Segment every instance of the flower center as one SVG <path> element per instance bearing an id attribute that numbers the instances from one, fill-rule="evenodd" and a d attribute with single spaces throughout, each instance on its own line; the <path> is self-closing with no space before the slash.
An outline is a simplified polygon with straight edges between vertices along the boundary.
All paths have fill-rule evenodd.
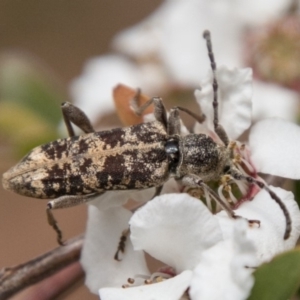
<path id="1" fill-rule="evenodd" d="M 175 270 L 171 267 L 169 266 L 165 266 L 161 268 L 156 272 L 152 273 L 150 276 L 146 275 L 135 275 L 134 278 L 128 278 L 126 284 L 122 285 L 123 288 L 127 288 L 137 286 L 143 285 L 147 285 L 164 281 L 175 276 L 176 274 Z"/>
<path id="2" fill-rule="evenodd" d="M 228 203 L 234 209 L 238 208 L 242 203 L 251 199 L 256 195 L 259 190 L 258 185 L 247 183 L 249 182 L 234 179 L 231 175 L 223 175 L 220 181 L 218 182 L 209 183 L 209 185 L 217 194 L 222 201 Z M 234 166 L 241 174 L 255 178 L 257 178 L 257 174 L 255 168 L 252 163 L 250 159 L 250 155 L 248 150 L 245 145 L 238 142 L 232 142 L 231 145 L 233 152 L 233 159 L 232 161 Z M 208 190 L 204 189 L 194 188 L 187 188 L 187 193 L 194 197 L 199 198 L 204 201 L 212 213 L 217 213 L 222 209 L 220 205 L 215 201 L 214 196 L 210 194 Z"/>

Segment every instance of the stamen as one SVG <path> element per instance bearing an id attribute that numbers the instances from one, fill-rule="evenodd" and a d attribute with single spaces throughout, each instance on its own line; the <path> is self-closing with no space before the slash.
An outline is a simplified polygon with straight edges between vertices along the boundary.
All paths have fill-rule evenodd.
<path id="1" fill-rule="evenodd" d="M 240 154 L 235 154 L 235 156 L 233 160 L 233 163 L 236 164 L 240 164 L 241 162 L 242 157 L 241 156 Z"/>
<path id="2" fill-rule="evenodd" d="M 242 174 L 247 176 L 248 175 L 245 171 L 240 164 L 238 164 L 236 165 L 237 169 L 241 172 L 239 173 L 243 173 Z"/>
<path id="3" fill-rule="evenodd" d="M 205 189 L 203 189 L 204 191 L 206 202 L 206 204 L 209 210 L 212 212 L 212 207 L 211 198 L 208 191 Z"/>
<path id="4" fill-rule="evenodd" d="M 156 276 L 154 282 L 157 283 L 161 282 L 165 280 L 166 280 L 166 279 L 160 276 L 157 277 Z"/>
<path id="5" fill-rule="evenodd" d="M 222 193 L 224 186 L 225 185 L 220 185 L 218 189 L 218 194 L 221 199 L 225 202 L 225 201 L 228 202 L 228 201 L 223 194 L 223 191 Z"/>
<path id="6" fill-rule="evenodd" d="M 128 280 L 127 280 L 129 284 L 134 284 L 135 282 L 136 281 L 132 278 L 128 278 Z"/>
<path id="7" fill-rule="evenodd" d="M 134 274 L 134 278 L 129 278 L 127 279 L 127 283 L 122 285 L 122 288 L 134 287 L 135 286 L 143 285 L 146 280 L 149 280 L 149 275 L 139 274 L 135 275 Z"/>
<path id="8" fill-rule="evenodd" d="M 122 285 L 122 288 L 126 288 L 130 287 L 137 286 L 145 284 L 150 284 L 154 283 L 161 282 L 168 279 L 174 277 L 170 274 L 161 272 L 154 272 L 150 277 L 147 275 L 135 275 L 134 278 L 128 278 L 127 280 L 128 284 L 126 284 Z M 143 279 L 143 281 L 139 280 L 136 279 Z"/>
<path id="9" fill-rule="evenodd" d="M 247 192 L 247 187 L 245 183 L 241 181 L 237 180 L 233 178 L 232 178 L 234 182 L 238 187 L 242 194 L 245 195 Z"/>
<path id="10" fill-rule="evenodd" d="M 152 284 L 153 283 L 152 280 L 148 279 L 147 278 L 144 282 L 144 284 L 149 285 L 147 284 Z"/>
<path id="11" fill-rule="evenodd" d="M 246 166 L 250 173 L 254 173 L 255 171 L 251 164 L 245 159 L 243 158 L 241 158 L 241 160 Z"/>
<path id="12" fill-rule="evenodd" d="M 228 190 L 228 192 L 231 200 L 235 205 L 238 201 L 237 199 L 233 194 L 231 188 Z"/>
<path id="13" fill-rule="evenodd" d="M 173 276 L 169 274 L 160 272 L 155 272 L 151 275 L 150 280 L 152 280 L 154 282 L 160 282 L 167 279 L 172 278 Z"/>
<path id="14" fill-rule="evenodd" d="M 246 145 L 245 144 L 241 144 L 239 147 L 240 153 L 244 159 L 248 162 L 250 161 L 250 153 L 246 147 Z"/>
<path id="15" fill-rule="evenodd" d="M 221 179 L 221 183 L 225 186 L 227 186 L 229 181 L 230 181 L 231 177 L 230 175 L 223 175 Z"/>
<path id="16" fill-rule="evenodd" d="M 229 147 L 229 149 L 236 149 L 237 143 L 236 141 L 231 141 Z"/>

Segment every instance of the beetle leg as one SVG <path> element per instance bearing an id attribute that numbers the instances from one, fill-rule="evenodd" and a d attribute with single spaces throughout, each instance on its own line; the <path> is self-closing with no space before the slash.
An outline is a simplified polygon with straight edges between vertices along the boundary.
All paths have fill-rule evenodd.
<path id="1" fill-rule="evenodd" d="M 79 127 L 83 132 L 88 133 L 95 132 L 95 131 L 90 122 L 90 121 L 86 115 L 82 110 L 68 102 L 63 102 L 61 106 L 64 120 L 70 137 L 75 136 L 74 130 L 71 123 L 72 123 Z"/>
<path id="2" fill-rule="evenodd" d="M 201 124 L 202 123 L 206 120 L 206 115 L 201 111 L 200 113 L 202 114 L 197 114 L 191 111 L 190 110 L 183 107 L 182 107 L 176 106 L 178 107 L 174 107 L 181 111 L 185 112 L 186 113 L 192 117 L 198 122 Z"/>
<path id="3" fill-rule="evenodd" d="M 119 257 L 120 252 L 123 253 L 125 252 L 126 242 L 130 232 L 130 228 L 129 227 L 123 231 L 119 240 L 119 241 L 118 245 L 117 250 L 114 256 L 114 259 L 118 261 L 122 261 L 121 260 Z"/>
<path id="4" fill-rule="evenodd" d="M 221 199 L 217 193 L 206 184 L 205 184 L 201 178 L 197 176 L 192 174 L 193 175 L 185 175 L 181 180 L 183 185 L 196 188 L 197 187 L 202 187 L 202 188 L 207 190 L 214 200 L 226 211 L 229 216 L 230 217 L 235 219 L 239 218 L 243 218 L 243 217 L 236 215 L 232 208 L 226 202 Z M 260 225 L 260 221 L 258 220 L 250 220 L 246 219 L 250 225 L 256 224 Z"/>
<path id="5" fill-rule="evenodd" d="M 159 196 L 160 195 L 163 188 L 163 185 L 160 186 L 155 188 L 155 192 L 151 199 L 151 200 L 157 196 Z"/>
<path id="6" fill-rule="evenodd" d="M 103 193 L 99 193 L 90 195 L 71 195 L 63 196 L 48 202 L 46 212 L 49 225 L 54 229 L 57 234 L 57 240 L 60 245 L 64 245 L 62 238 L 62 232 L 58 225 L 56 220 L 52 212 L 53 209 L 57 209 L 70 207 L 74 206 L 91 201 L 95 199 L 100 195 L 104 193 L 103 191 Z"/>
<path id="7" fill-rule="evenodd" d="M 284 235 L 285 240 L 289 238 L 292 230 L 292 222 L 290 214 L 286 206 L 283 202 L 277 195 L 277 194 L 272 191 L 265 183 L 250 176 L 246 175 L 243 174 L 238 171 L 232 170 L 230 174 L 234 179 L 239 180 L 243 180 L 251 184 L 253 184 L 257 185 L 260 189 L 264 189 L 265 191 L 269 193 L 270 197 L 278 204 L 283 213 L 285 217 L 286 227 Z"/>
<path id="8" fill-rule="evenodd" d="M 206 184 L 205 184 L 201 178 L 195 175 L 191 174 L 192 175 L 185 175 L 181 180 L 183 185 L 195 188 L 200 187 L 201 187 L 207 190 L 214 199 L 227 213 L 231 218 L 235 217 L 235 213 L 234 212 L 228 204 L 219 197 L 217 193 Z"/>
<path id="9" fill-rule="evenodd" d="M 167 115 L 166 110 L 163 104 L 162 99 L 158 97 L 154 97 L 150 99 L 141 106 L 139 106 L 139 99 L 141 91 L 142 90 L 138 89 L 136 94 L 132 99 L 130 104 L 131 108 L 134 112 L 135 113 L 140 116 L 146 108 L 152 104 L 154 105 L 154 115 L 156 119 L 156 120 L 160 122 L 167 128 Z"/>
<path id="10" fill-rule="evenodd" d="M 198 122 L 200 123 L 200 124 L 204 122 L 206 118 L 205 113 L 204 115 L 201 111 L 201 114 L 196 114 L 189 110 L 185 108 L 177 106 L 175 106 L 170 110 L 170 114 L 168 122 L 168 135 L 180 135 L 181 133 L 181 128 L 180 130 L 181 124 L 181 119 L 179 115 L 179 111 L 183 111 L 184 112 L 193 118 Z"/>
<path id="11" fill-rule="evenodd" d="M 170 110 L 170 113 L 168 123 L 167 132 L 169 136 L 176 135 L 180 135 L 181 131 L 181 119 L 180 119 L 178 107 L 175 107 Z"/>
<path id="12" fill-rule="evenodd" d="M 62 237 L 62 232 L 60 228 L 57 223 L 56 219 L 55 219 L 53 214 L 49 207 L 48 206 L 46 210 L 47 216 L 48 224 L 53 228 L 57 235 L 57 241 L 59 245 L 63 246 L 64 244 Z"/>
<path id="13" fill-rule="evenodd" d="M 114 256 L 114 259 L 118 261 L 122 261 L 121 260 L 119 257 L 120 252 L 124 253 L 125 251 L 127 238 L 130 233 L 130 229 L 129 227 L 123 231 L 120 237 L 118 245 L 117 250 Z M 156 187 L 155 192 L 151 200 L 160 194 L 163 188 L 163 185 Z M 146 204 L 144 202 L 133 209 L 131 210 L 133 213 L 138 209 L 144 205 Z"/>

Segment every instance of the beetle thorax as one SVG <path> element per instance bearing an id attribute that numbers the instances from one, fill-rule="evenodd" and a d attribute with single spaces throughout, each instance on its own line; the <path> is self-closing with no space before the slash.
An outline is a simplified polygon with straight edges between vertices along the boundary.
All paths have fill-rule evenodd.
<path id="1" fill-rule="evenodd" d="M 226 165 L 230 162 L 230 155 L 228 151 L 225 146 L 222 146 L 214 142 L 212 138 L 204 134 L 189 134 L 181 139 L 180 144 L 180 150 L 181 156 L 180 161 L 177 168 L 176 177 L 183 177 L 184 175 L 193 174 L 198 176 L 204 181 L 216 180 L 220 178 Z"/>

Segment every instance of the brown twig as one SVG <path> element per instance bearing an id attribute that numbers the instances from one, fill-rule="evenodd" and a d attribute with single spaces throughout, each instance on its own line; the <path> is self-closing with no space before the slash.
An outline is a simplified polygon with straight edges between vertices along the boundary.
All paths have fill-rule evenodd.
<path id="1" fill-rule="evenodd" d="M 71 264 L 79 260 L 83 242 L 84 236 L 82 235 L 67 242 L 65 246 L 61 246 L 54 249 L 25 263 L 13 267 L 3 268 L 0 272 L 0 300 L 4 300 L 7 299 L 19 291 L 44 279 L 56 273 Z"/>

